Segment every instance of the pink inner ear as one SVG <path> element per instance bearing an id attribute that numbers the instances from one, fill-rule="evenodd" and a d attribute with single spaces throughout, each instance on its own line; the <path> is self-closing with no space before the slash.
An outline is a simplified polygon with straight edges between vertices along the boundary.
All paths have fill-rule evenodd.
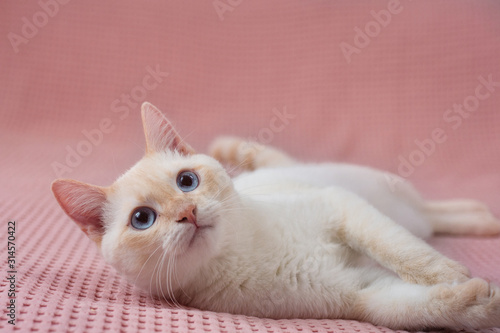
<path id="1" fill-rule="evenodd" d="M 58 202 L 62 208 L 92 240 L 99 242 L 104 231 L 103 218 L 103 207 L 107 199 L 104 189 L 100 187 L 79 182 L 72 180 L 55 180 L 52 185 L 52 190 Z"/>
<path id="2" fill-rule="evenodd" d="M 194 150 L 186 143 L 182 139 L 175 130 L 171 123 L 170 123 L 158 109 L 149 103 L 145 102 L 142 106 L 142 116 L 145 135 L 146 136 L 147 152 L 162 152 L 167 150 L 176 151 L 184 155 L 194 154 Z"/>

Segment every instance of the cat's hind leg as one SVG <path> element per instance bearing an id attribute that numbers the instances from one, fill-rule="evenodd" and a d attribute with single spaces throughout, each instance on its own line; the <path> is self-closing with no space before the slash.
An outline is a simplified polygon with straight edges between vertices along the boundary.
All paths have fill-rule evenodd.
<path id="1" fill-rule="evenodd" d="M 496 219 L 485 204 L 474 200 L 464 200 L 432 201 L 425 202 L 421 209 L 433 227 L 435 233 L 442 233 L 460 235 L 475 235 L 482 236 L 495 235 L 500 233 L 500 221 Z"/>
<path id="2" fill-rule="evenodd" d="M 260 144 L 256 142 L 233 137 L 218 137 L 211 145 L 209 149 L 209 154 L 223 164 L 227 164 L 238 167 L 244 170 L 249 171 L 264 167 L 290 166 L 297 163 L 292 158 L 285 153 L 273 147 Z"/>
<path id="3" fill-rule="evenodd" d="M 481 279 L 475 278 L 459 284 L 448 284 L 444 283 L 428 286 L 406 283 L 395 277 L 384 277 L 358 292 L 350 311 L 349 318 L 397 329 L 418 330 L 429 328 L 475 329 L 500 326 L 500 288 Z"/>
<path id="4" fill-rule="evenodd" d="M 377 197 L 375 197 L 373 204 L 383 212 L 411 231 L 415 229 L 414 220 L 425 220 L 435 234 L 471 235 L 482 236 L 488 236 L 495 235 L 500 233 L 500 221 L 494 216 L 486 205 L 476 200 L 464 199 L 460 199 L 437 201 L 429 201 L 422 198 L 412 184 L 397 176 L 391 174 L 390 179 L 393 179 L 400 184 L 395 192 L 390 187 L 390 192 L 381 192 L 380 198 L 391 198 L 392 206 L 385 205 L 377 206 Z M 410 221 L 405 221 L 410 217 Z"/>

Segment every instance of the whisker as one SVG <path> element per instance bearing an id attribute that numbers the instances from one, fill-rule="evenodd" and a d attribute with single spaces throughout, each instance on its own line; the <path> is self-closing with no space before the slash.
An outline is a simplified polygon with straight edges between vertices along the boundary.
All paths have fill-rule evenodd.
<path id="1" fill-rule="evenodd" d="M 178 286 L 179 286 L 181 291 L 183 292 L 186 297 L 190 298 L 187 294 L 182 287 L 182 286 L 178 278 L 177 271 L 175 271 L 173 272 L 175 280 L 176 281 Z M 177 253 L 178 250 L 176 248 L 175 256 L 174 260 L 175 260 Z"/>
<path id="2" fill-rule="evenodd" d="M 161 257 L 161 260 L 159 264 L 159 268 L 158 273 L 156 279 L 157 279 L 158 287 L 161 292 L 161 296 L 164 300 L 168 299 L 165 297 L 165 294 L 162 286 L 163 276 L 163 269 L 165 262 L 165 258 L 167 255 L 167 251 L 164 251 Z M 168 269 L 168 264 L 167 266 L 167 271 Z"/>
<path id="3" fill-rule="evenodd" d="M 141 268 L 134 281 L 134 284 L 136 284 L 137 280 L 142 272 L 145 266 L 152 257 L 159 249 L 161 246 L 160 244 L 156 249 L 156 250 L 151 253 L 148 257 L 148 258 L 143 264 L 141 267 Z"/>
<path id="4" fill-rule="evenodd" d="M 152 292 L 153 281 L 156 281 L 155 276 L 158 265 L 162 257 L 161 255 L 157 260 L 155 264 L 152 272 L 150 278 L 150 285 L 149 292 L 152 299 L 154 299 L 153 290 Z"/>
<path id="5" fill-rule="evenodd" d="M 178 250 L 178 248 L 174 246 L 174 252 L 169 261 L 170 269 L 168 269 L 168 276 L 169 286 L 168 291 L 169 289 L 170 298 L 176 308 L 181 308 L 181 306 L 177 300 L 175 296 L 175 290 L 174 292 L 173 287 L 174 277 L 171 275 L 175 274 L 175 262 Z"/>

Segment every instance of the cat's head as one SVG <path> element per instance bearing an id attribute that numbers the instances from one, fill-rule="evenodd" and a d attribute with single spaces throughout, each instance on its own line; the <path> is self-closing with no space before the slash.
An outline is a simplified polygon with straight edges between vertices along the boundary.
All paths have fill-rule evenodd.
<path id="1" fill-rule="evenodd" d="M 69 180 L 60 179 L 53 182 L 52 190 L 61 207 L 100 249 L 105 259 L 137 285 L 158 294 L 172 291 L 186 284 L 223 251 L 230 228 L 229 217 L 238 201 L 230 178 L 221 165 L 214 159 L 206 155 L 196 154 L 192 148 L 182 140 L 171 124 L 157 108 L 145 102 L 142 107 L 142 118 L 146 140 L 146 153 L 144 157 L 109 187 L 102 187 Z"/>

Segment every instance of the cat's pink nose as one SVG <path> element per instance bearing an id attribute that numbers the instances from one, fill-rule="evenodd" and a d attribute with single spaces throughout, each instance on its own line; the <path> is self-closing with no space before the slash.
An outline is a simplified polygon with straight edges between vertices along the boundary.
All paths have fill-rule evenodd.
<path id="1" fill-rule="evenodd" d="M 181 212 L 179 215 L 179 219 L 175 222 L 182 223 L 191 223 L 195 225 L 198 228 L 196 216 L 196 206 L 192 204 L 188 206 L 183 210 Z"/>

